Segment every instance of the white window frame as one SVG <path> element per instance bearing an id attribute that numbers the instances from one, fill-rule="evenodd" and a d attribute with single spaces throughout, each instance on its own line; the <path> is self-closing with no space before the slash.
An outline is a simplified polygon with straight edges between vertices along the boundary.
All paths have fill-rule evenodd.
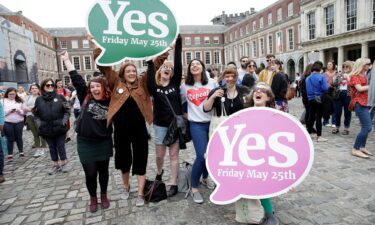
<path id="1" fill-rule="evenodd" d="M 201 38 L 199 37 L 194 37 L 194 45 L 201 45 Z"/>
<path id="2" fill-rule="evenodd" d="M 252 22 L 253 30 L 254 31 L 256 31 L 256 27 L 257 29 L 256 25 L 256 21 L 254 21 Z"/>
<path id="3" fill-rule="evenodd" d="M 82 67 L 81 68 L 80 57 L 78 56 L 72 56 L 72 57 L 71 61 L 74 67 L 77 71 L 80 71 Z M 79 68 L 76 67 L 76 64 L 75 59 L 77 59 L 78 57 L 78 66 Z"/>
<path id="4" fill-rule="evenodd" d="M 257 58 L 257 43 L 254 39 L 252 42 L 252 56 L 253 58 Z"/>
<path id="5" fill-rule="evenodd" d="M 309 13 L 305 16 L 307 16 L 308 30 L 308 40 L 312 40 L 316 39 L 316 15 L 315 11 L 313 11 Z M 289 39 L 288 40 L 289 42 Z"/>
<path id="6" fill-rule="evenodd" d="M 205 45 L 209 45 L 210 43 L 210 37 L 209 36 L 205 36 L 204 39 L 204 43 Z"/>
<path id="7" fill-rule="evenodd" d="M 259 39 L 259 56 L 263 56 L 265 55 L 265 51 L 264 46 L 265 48 L 264 42 L 264 38 L 262 37 L 260 38 Z"/>
<path id="8" fill-rule="evenodd" d="M 334 5 L 329 5 L 324 8 L 325 25 L 326 31 L 326 36 L 330 36 L 335 34 L 335 27 L 334 22 L 335 24 L 335 16 Z M 330 12 L 328 12 L 328 8 L 329 9 L 333 10 Z"/>
<path id="9" fill-rule="evenodd" d="M 272 25 L 272 13 L 271 11 L 268 15 L 268 26 Z"/>
<path id="10" fill-rule="evenodd" d="M 194 54 L 194 59 L 197 59 L 202 60 L 203 58 L 203 56 L 202 51 L 195 51 Z M 200 56 L 201 57 L 197 57 L 197 52 Z"/>
<path id="11" fill-rule="evenodd" d="M 356 30 L 358 26 L 358 2 L 357 0 L 353 0 L 355 1 L 355 16 L 349 18 L 348 15 L 349 12 L 348 11 L 349 8 L 348 1 L 353 1 L 351 0 L 345 0 L 345 7 L 346 19 L 346 23 L 347 29 L 345 30 L 349 31 Z M 353 21 L 350 20 L 353 19 Z M 355 25 L 352 25 L 353 24 Z"/>
<path id="12" fill-rule="evenodd" d="M 215 52 L 214 50 L 214 64 L 216 65 L 221 64 L 221 51 L 220 50 L 216 50 Z M 217 61 L 216 59 L 217 57 Z"/>
<path id="13" fill-rule="evenodd" d="M 72 49 L 78 49 L 79 47 L 79 45 L 78 40 L 71 40 Z"/>
<path id="14" fill-rule="evenodd" d="M 82 40 L 82 47 L 85 48 L 90 48 L 90 44 L 89 40 Z"/>
<path id="15" fill-rule="evenodd" d="M 283 35 L 282 31 L 280 31 L 276 33 L 276 53 L 282 53 L 283 51 Z"/>
<path id="16" fill-rule="evenodd" d="M 61 63 L 61 67 L 62 71 L 67 71 L 67 69 L 64 62 L 62 60 Z"/>
<path id="17" fill-rule="evenodd" d="M 288 7 L 287 5 L 288 9 L 288 17 L 289 17 L 293 16 L 294 12 L 293 11 L 293 2 L 288 3 Z"/>
<path id="18" fill-rule="evenodd" d="M 39 41 L 39 35 L 38 31 L 35 31 L 35 40 L 38 41 Z"/>
<path id="19" fill-rule="evenodd" d="M 277 22 L 283 21 L 282 20 L 282 8 L 278 8 L 280 9 L 277 9 Z"/>
<path id="20" fill-rule="evenodd" d="M 83 70 L 92 70 L 93 66 L 92 65 L 92 60 L 90 55 L 84 55 L 83 58 L 84 63 L 84 67 Z M 90 64 L 89 62 L 90 68 L 88 69 L 89 68 L 85 68 L 87 67 L 86 58 L 89 58 L 90 62 Z"/>
<path id="21" fill-rule="evenodd" d="M 287 30 L 287 47 L 289 51 L 290 51 L 294 50 L 294 45 L 295 45 L 294 38 L 294 28 L 292 27 L 288 29 Z M 290 42 L 292 41 L 292 46 L 293 48 L 290 48 Z M 289 31 L 292 30 L 292 35 L 291 37 Z M 292 40 L 291 39 L 292 37 Z"/>
<path id="22" fill-rule="evenodd" d="M 63 81 L 64 85 L 68 85 L 69 84 L 71 80 L 70 81 L 70 76 L 68 75 L 63 77 Z"/>
<path id="23" fill-rule="evenodd" d="M 245 47 L 246 45 L 246 51 L 245 51 L 247 56 L 250 56 L 251 54 L 251 49 L 250 45 L 251 47 L 250 42 L 246 42 Z"/>
<path id="24" fill-rule="evenodd" d="M 67 41 L 65 40 L 60 40 L 60 48 L 63 49 L 67 49 Z M 65 42 L 65 48 L 64 46 L 63 42 L 64 44 Z"/>
<path id="25" fill-rule="evenodd" d="M 264 16 L 260 17 L 259 21 L 259 25 L 260 29 L 263 29 L 264 27 L 264 17 L 262 17 Z"/>
<path id="26" fill-rule="evenodd" d="M 270 34 L 267 39 L 268 39 L 268 46 L 267 44 L 268 48 L 268 54 L 273 54 L 273 36 L 274 35 Z"/>
<path id="27" fill-rule="evenodd" d="M 214 41 L 213 39 L 214 44 L 220 44 L 220 38 L 218 36 L 214 36 Z"/>
<path id="28" fill-rule="evenodd" d="M 211 55 L 212 57 L 211 51 L 205 51 L 204 54 L 204 61 L 206 65 L 211 65 L 212 61 Z M 209 55 L 209 57 L 207 57 L 207 52 Z"/>
<path id="29" fill-rule="evenodd" d="M 190 46 L 191 44 L 191 37 L 185 37 L 184 41 L 185 39 L 185 44 L 186 46 Z"/>
<path id="30" fill-rule="evenodd" d="M 45 34 L 41 33 L 41 44 L 44 44 L 44 35 Z"/>
<path id="31" fill-rule="evenodd" d="M 193 58 L 192 57 L 192 52 L 191 51 L 187 51 L 186 53 L 185 51 L 185 60 L 187 66 L 190 62 L 191 62 Z M 189 61 L 187 56 L 188 56 L 189 53 L 190 55 L 190 61 Z"/>

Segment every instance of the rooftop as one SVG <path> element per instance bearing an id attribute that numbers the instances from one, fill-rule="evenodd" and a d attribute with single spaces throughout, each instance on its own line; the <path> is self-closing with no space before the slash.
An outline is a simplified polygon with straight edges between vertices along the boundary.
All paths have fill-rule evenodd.
<path id="1" fill-rule="evenodd" d="M 87 35 L 87 31 L 86 28 L 82 27 L 76 27 L 78 28 L 70 27 L 68 28 L 45 28 L 49 33 L 56 37 L 64 37 L 81 36 L 85 36 Z"/>
<path id="2" fill-rule="evenodd" d="M 180 33 L 185 34 L 189 34 L 194 33 L 192 34 L 199 33 L 223 33 L 226 27 L 227 26 L 221 25 L 181 25 L 180 28 Z"/>

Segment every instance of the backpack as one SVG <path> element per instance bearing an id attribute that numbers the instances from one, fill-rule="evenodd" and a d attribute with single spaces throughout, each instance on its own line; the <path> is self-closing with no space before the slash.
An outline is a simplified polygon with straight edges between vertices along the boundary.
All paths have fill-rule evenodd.
<path id="1" fill-rule="evenodd" d="M 189 193 L 190 193 L 191 187 L 191 178 L 192 168 L 192 164 L 189 163 L 185 161 L 180 164 L 178 176 L 177 181 L 178 187 L 178 191 L 181 192 L 186 193 L 185 197 L 186 199 Z"/>

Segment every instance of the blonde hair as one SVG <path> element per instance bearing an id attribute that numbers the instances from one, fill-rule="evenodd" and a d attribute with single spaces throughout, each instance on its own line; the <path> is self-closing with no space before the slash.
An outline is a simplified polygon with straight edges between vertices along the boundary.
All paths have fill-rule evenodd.
<path id="1" fill-rule="evenodd" d="M 157 71 L 155 75 L 155 79 L 156 83 L 158 86 L 162 86 L 161 77 L 161 69 L 164 67 L 168 67 L 172 68 L 172 73 L 170 78 L 172 78 L 174 74 L 173 75 L 173 70 L 174 66 L 173 62 L 168 60 L 165 60 L 164 62 Z"/>
<path id="2" fill-rule="evenodd" d="M 371 63 L 370 59 L 368 58 L 360 58 L 356 60 L 353 66 L 351 73 L 350 72 L 349 77 L 351 77 L 353 75 L 358 75 L 362 73 L 363 67 L 367 64 Z"/>

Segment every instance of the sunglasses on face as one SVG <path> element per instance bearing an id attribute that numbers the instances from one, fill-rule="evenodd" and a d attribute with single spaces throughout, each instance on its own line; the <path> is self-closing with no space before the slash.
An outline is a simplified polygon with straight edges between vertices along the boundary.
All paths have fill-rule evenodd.
<path id="1" fill-rule="evenodd" d="M 254 93 L 255 92 L 267 93 L 268 91 L 268 89 L 260 87 L 255 87 L 254 89 Z"/>
<path id="2" fill-rule="evenodd" d="M 243 63 L 247 62 L 247 60 L 242 60 Z"/>
<path id="3" fill-rule="evenodd" d="M 249 64 L 248 67 L 249 68 L 253 67 L 253 68 L 257 67 L 253 64 Z"/>
<path id="4" fill-rule="evenodd" d="M 52 84 L 46 84 L 45 87 L 50 88 L 50 87 L 54 87 L 54 85 Z"/>

